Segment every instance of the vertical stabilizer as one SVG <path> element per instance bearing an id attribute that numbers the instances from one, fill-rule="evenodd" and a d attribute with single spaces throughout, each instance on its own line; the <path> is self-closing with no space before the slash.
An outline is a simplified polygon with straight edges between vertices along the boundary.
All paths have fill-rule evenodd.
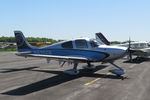
<path id="1" fill-rule="evenodd" d="M 20 50 L 27 49 L 32 49 L 32 46 L 28 43 L 23 34 L 21 31 L 14 31 L 15 36 L 17 45 L 18 51 Z"/>

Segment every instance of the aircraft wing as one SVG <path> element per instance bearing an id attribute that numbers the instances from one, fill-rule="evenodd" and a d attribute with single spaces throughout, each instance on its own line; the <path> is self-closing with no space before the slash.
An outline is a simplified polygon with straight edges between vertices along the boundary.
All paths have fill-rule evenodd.
<path id="1" fill-rule="evenodd" d="M 146 56 L 147 55 L 147 51 L 146 53 L 145 49 L 133 49 L 131 50 L 133 54 L 133 55 Z"/>
<path id="2" fill-rule="evenodd" d="M 29 52 L 24 52 L 20 53 L 16 53 L 16 55 L 21 56 L 27 57 L 31 57 L 44 58 L 56 59 L 60 59 L 64 61 L 71 60 L 76 61 L 74 60 L 84 62 L 91 61 L 91 60 L 85 57 L 73 56 L 64 56 L 50 55 L 37 54 L 33 54 Z"/>

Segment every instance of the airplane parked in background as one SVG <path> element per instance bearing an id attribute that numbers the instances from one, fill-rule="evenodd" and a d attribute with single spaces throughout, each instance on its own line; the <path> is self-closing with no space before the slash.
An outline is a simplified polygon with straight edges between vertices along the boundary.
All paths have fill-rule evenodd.
<path id="1" fill-rule="evenodd" d="M 134 49 L 138 49 L 149 48 L 150 46 L 150 42 L 144 41 L 139 41 L 137 42 L 131 42 L 130 45 L 131 43 L 131 48 Z M 129 46 L 129 43 L 124 43 L 126 44 L 119 44 L 119 46 L 129 47 L 127 46 Z"/>
<path id="2" fill-rule="evenodd" d="M 21 31 L 14 31 L 14 32 L 16 39 L 18 51 L 19 52 L 15 55 L 26 57 L 33 57 L 46 58 L 48 63 L 52 60 L 54 59 L 59 61 L 63 61 L 64 62 L 63 65 L 66 62 L 74 64 L 74 65 L 73 69 L 64 71 L 66 73 L 71 75 L 75 75 L 79 73 L 79 70 L 77 70 L 77 67 L 79 63 L 87 63 L 87 66 L 84 68 L 91 69 L 96 68 L 90 63 L 98 62 L 107 63 L 111 63 L 114 67 L 118 68 L 109 71 L 119 76 L 125 74 L 125 70 L 114 64 L 114 61 L 125 56 L 128 51 L 128 48 L 126 47 L 121 47 L 105 45 L 98 45 L 97 41 L 92 39 L 86 38 L 80 38 L 62 42 L 58 43 L 45 47 L 34 47 L 29 44 Z"/>
<path id="3" fill-rule="evenodd" d="M 136 55 L 138 58 L 142 58 L 145 57 L 143 58 L 150 56 L 150 42 L 144 41 L 134 42 L 128 41 L 131 43 L 120 44 L 118 46 L 126 47 L 130 47 L 130 48 L 129 57 L 128 57 L 131 62 L 132 59 L 132 55 Z M 107 45 L 111 45 L 107 43 L 110 43 L 103 35 L 102 33 L 96 33 L 97 40 L 102 41 L 98 43 L 104 42 L 103 43 L 103 44 Z M 128 45 L 130 44 L 130 46 Z"/>

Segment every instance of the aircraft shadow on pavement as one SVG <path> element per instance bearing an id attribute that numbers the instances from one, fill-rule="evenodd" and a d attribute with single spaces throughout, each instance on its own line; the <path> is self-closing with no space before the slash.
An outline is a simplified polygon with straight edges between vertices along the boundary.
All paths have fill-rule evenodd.
<path id="1" fill-rule="evenodd" d="M 122 63 L 133 63 L 138 64 L 148 61 L 150 61 L 150 58 L 147 58 L 137 57 L 136 58 L 132 59 L 132 61 L 127 60 L 129 61 L 125 61 Z"/>
<path id="2" fill-rule="evenodd" d="M 78 78 L 85 77 L 90 77 L 103 78 L 118 79 L 120 79 L 115 75 L 107 75 L 95 73 L 93 73 L 97 71 L 105 68 L 109 66 L 105 66 L 99 65 L 101 66 L 97 66 L 95 70 L 89 71 L 84 69 L 80 69 L 80 74 L 73 76 L 68 75 L 63 73 L 63 71 L 54 71 L 46 70 L 48 71 L 44 70 L 38 70 L 26 69 L 29 70 L 41 72 L 45 72 L 48 73 L 57 74 L 56 76 L 52 77 L 36 82 L 22 87 L 12 90 L 11 90 L 0 94 L 7 95 L 14 95 L 18 96 L 25 95 L 35 92 L 48 88 L 64 83 Z"/>
<path id="3" fill-rule="evenodd" d="M 27 70 L 31 70 L 36 68 L 40 68 L 37 66 L 33 66 L 35 67 L 22 68 L 6 68 L 0 69 L 1 70 L 3 71 L 0 71 L 0 73 L 5 73 L 14 72 Z"/>

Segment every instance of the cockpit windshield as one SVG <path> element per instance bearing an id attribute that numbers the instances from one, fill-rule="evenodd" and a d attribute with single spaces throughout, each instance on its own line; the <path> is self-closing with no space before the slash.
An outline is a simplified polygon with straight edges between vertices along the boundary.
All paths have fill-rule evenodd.
<path id="1" fill-rule="evenodd" d="M 97 42 L 92 40 L 93 41 L 90 41 L 91 48 L 92 47 L 98 47 L 98 43 Z"/>
<path id="2" fill-rule="evenodd" d="M 148 47 L 150 47 L 150 43 L 148 43 Z"/>

